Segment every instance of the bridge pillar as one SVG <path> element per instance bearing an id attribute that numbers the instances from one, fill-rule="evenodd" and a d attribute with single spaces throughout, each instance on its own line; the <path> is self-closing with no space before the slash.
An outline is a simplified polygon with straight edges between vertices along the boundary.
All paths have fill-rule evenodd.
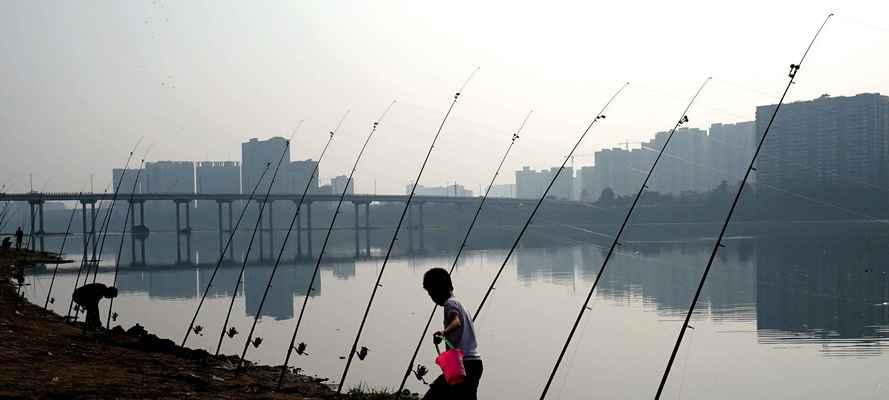
<path id="1" fill-rule="evenodd" d="M 408 245 L 408 252 L 413 254 L 414 246 L 414 236 L 413 232 L 414 228 L 413 223 L 413 205 L 409 205 L 407 211 L 407 219 L 408 219 L 407 223 Z"/>
<path id="2" fill-rule="evenodd" d="M 136 239 L 135 220 L 135 209 L 133 201 L 128 201 L 128 206 L 129 208 L 128 213 L 130 217 L 130 231 L 131 253 L 131 265 L 136 265 L 136 247 L 135 243 Z M 122 235 L 121 240 L 123 240 L 126 238 Z"/>
<path id="3" fill-rule="evenodd" d="M 298 201 L 294 201 L 295 208 L 298 207 L 295 211 L 296 213 L 296 242 L 297 248 L 295 258 L 297 260 L 301 259 L 303 255 L 302 252 L 302 221 L 301 208 Z"/>
<path id="4" fill-rule="evenodd" d="M 35 204 L 33 201 L 29 201 L 30 215 L 30 222 L 28 239 L 27 246 L 29 248 L 33 251 L 36 245 L 34 240 L 36 224 L 35 219 L 36 219 L 35 210 Z"/>
<path id="5" fill-rule="evenodd" d="M 421 252 L 425 251 L 424 228 L 424 212 L 423 214 L 424 206 L 424 202 L 418 202 L 419 222 L 419 249 Z"/>
<path id="6" fill-rule="evenodd" d="M 185 220 L 186 228 L 185 226 L 186 244 L 186 252 L 187 250 L 186 258 L 186 262 L 191 263 L 192 248 L 191 243 L 191 230 L 192 232 L 190 221 L 190 210 L 192 206 L 192 201 L 187 201 L 184 203 L 185 207 Z"/>
<path id="7" fill-rule="evenodd" d="M 223 207 L 221 201 L 217 200 L 218 222 L 218 250 L 220 254 L 219 257 L 222 258 L 224 257 L 224 245 L 223 240 L 224 242 L 223 233 Z"/>
<path id="8" fill-rule="evenodd" d="M 176 208 L 176 227 L 177 257 L 177 264 L 181 264 L 183 260 L 181 252 L 181 246 L 182 236 L 185 236 L 186 252 L 185 262 L 191 263 L 191 236 L 190 213 L 190 208 L 191 200 L 186 200 L 178 199 L 174 201 Z M 184 205 L 185 213 L 185 226 L 182 228 L 181 221 L 181 216 L 180 207 Z"/>
<path id="9" fill-rule="evenodd" d="M 181 264 L 181 234 L 182 232 L 180 220 L 180 205 L 178 201 L 174 201 L 176 209 L 175 215 L 176 227 L 176 236 L 177 264 Z"/>
<path id="10" fill-rule="evenodd" d="M 354 232 L 355 252 L 355 256 L 357 259 L 360 255 L 360 233 L 359 218 L 360 204 L 357 202 L 353 202 L 354 210 Z"/>
<path id="11" fill-rule="evenodd" d="M 268 211 L 268 222 L 269 244 L 269 251 L 268 253 L 270 258 L 274 258 L 275 241 L 274 232 L 273 204 L 273 200 L 272 202 L 271 199 L 267 205 Z"/>
<path id="12" fill-rule="evenodd" d="M 365 204 L 365 236 L 366 256 L 369 257 L 371 256 L 371 252 L 370 239 L 371 235 L 370 220 L 370 201 Z"/>
<path id="13" fill-rule="evenodd" d="M 81 201 L 82 220 L 83 242 L 83 254 L 85 255 L 88 253 L 89 241 L 87 219 L 87 206 L 86 208 L 87 203 L 85 201 Z"/>
<path id="14" fill-rule="evenodd" d="M 145 225 L 144 204 L 144 200 L 129 200 L 130 214 L 131 248 L 131 265 L 136 266 L 142 266 L 146 265 L 146 258 L 145 241 L 148 236 L 148 229 Z M 139 213 L 138 224 L 136 221 L 136 211 L 135 209 L 138 204 Z M 136 243 L 138 240 L 140 251 L 138 257 L 136 251 Z"/>
<path id="15" fill-rule="evenodd" d="M 227 201 L 228 209 L 228 231 L 229 235 L 234 235 L 233 220 L 233 201 Z M 229 252 L 228 259 L 233 262 L 234 258 L 233 256 L 234 244 L 233 237 L 231 243 L 229 243 L 228 252 Z"/>
<path id="16" fill-rule="evenodd" d="M 95 249 L 97 248 L 96 221 L 97 215 L 96 205 L 95 201 L 91 203 L 91 226 L 90 231 L 92 243 L 92 248 Z"/>
<path id="17" fill-rule="evenodd" d="M 311 259 L 313 255 L 312 242 L 312 229 L 313 231 L 312 222 L 312 201 L 306 202 L 307 219 L 306 223 L 307 237 L 307 257 Z"/>
<path id="18" fill-rule="evenodd" d="M 37 232 L 39 240 L 40 245 L 39 246 L 40 251 L 45 251 L 45 243 L 44 238 L 45 234 L 44 225 L 44 203 L 41 199 L 37 204 L 39 215 L 38 219 L 39 227 L 39 231 Z"/>
<path id="19" fill-rule="evenodd" d="M 259 251 L 259 259 L 261 262 L 264 258 L 264 236 L 263 232 L 264 222 L 262 213 L 264 208 L 263 200 L 257 200 L 257 205 L 258 227 Z"/>

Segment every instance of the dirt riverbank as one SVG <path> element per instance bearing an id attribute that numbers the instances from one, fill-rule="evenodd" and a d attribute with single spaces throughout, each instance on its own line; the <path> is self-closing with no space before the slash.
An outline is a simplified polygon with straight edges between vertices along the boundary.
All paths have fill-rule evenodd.
<path id="1" fill-rule="evenodd" d="M 205 351 L 180 348 L 171 341 L 134 329 L 127 332 L 120 328 L 104 333 L 83 332 L 82 325 L 66 323 L 62 317 L 31 303 L 17 295 L 16 272 L 19 265 L 51 261 L 52 255 L 12 250 L 0 252 L 0 398 L 75 399 L 377 399 L 385 399 L 391 396 L 361 394 L 337 395 L 320 379 L 289 373 L 281 390 L 275 390 L 279 369 L 275 367 L 252 365 L 243 373 L 235 375 L 236 357 L 212 357 Z"/>

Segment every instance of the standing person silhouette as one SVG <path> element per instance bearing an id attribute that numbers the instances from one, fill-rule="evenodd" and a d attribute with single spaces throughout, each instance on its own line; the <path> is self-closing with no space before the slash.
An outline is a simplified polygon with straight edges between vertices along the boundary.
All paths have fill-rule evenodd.
<path id="1" fill-rule="evenodd" d="M 18 227 L 15 233 L 16 241 L 16 249 L 21 249 L 24 233 L 21 226 L 18 226 Z"/>

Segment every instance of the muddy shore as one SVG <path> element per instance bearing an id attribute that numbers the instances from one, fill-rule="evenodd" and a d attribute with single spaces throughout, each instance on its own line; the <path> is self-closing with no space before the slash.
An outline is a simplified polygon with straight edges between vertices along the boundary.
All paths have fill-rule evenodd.
<path id="1" fill-rule="evenodd" d="M 68 323 L 60 316 L 18 296 L 17 272 L 22 273 L 21 265 L 52 262 L 52 255 L 24 251 L 0 251 L 0 398 L 27 399 L 184 399 L 387 399 L 393 396 L 356 393 L 338 396 L 323 380 L 289 372 L 282 389 L 275 390 L 280 368 L 251 364 L 245 373 L 235 374 L 238 357 L 213 357 L 205 351 L 178 347 L 171 340 L 159 338 L 139 328 L 117 327 L 108 332 L 97 333 L 84 331 L 79 323 Z"/>

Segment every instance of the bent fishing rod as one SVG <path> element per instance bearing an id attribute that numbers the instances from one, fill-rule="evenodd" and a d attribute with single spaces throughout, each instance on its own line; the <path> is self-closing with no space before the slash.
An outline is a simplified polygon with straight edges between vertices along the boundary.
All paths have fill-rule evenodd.
<path id="1" fill-rule="evenodd" d="M 278 380 L 277 387 L 280 388 L 283 382 L 294 347 L 294 345 L 307 305 L 310 296 L 312 292 L 328 242 L 333 230 L 337 217 L 340 213 L 340 209 L 349 190 L 355 172 L 368 144 L 382 121 L 396 101 L 394 99 L 380 116 L 372 125 L 372 129 L 365 140 L 357 156 L 340 197 L 333 215 L 323 242 L 313 270 L 312 276 L 309 282 L 305 297 L 298 317 Z M 264 293 L 263 298 L 260 304 L 258 315 L 261 311 L 263 306 L 266 294 Z M 302 348 L 298 353 L 302 354 L 305 348 L 305 344 L 301 344 Z M 243 353 L 241 359 L 243 360 L 246 353 Z M 285 236 L 285 246 L 287 239 Z M 274 277 L 274 268 L 272 274 Z M 269 284 L 272 278 L 270 276 Z M 290 230 L 287 231 L 289 236 Z"/>
<path id="2" fill-rule="evenodd" d="M 97 278 L 99 267 L 99 261 L 96 257 L 101 257 L 105 242 L 107 238 L 113 211 L 119 194 L 119 191 L 124 181 L 131 160 L 137 147 L 141 144 L 143 138 L 140 137 L 136 144 L 130 152 L 121 175 L 120 181 L 117 184 L 112 195 L 111 202 L 106 212 L 105 218 L 106 222 L 103 222 L 104 230 L 102 233 L 98 251 L 97 253 L 94 245 L 93 252 L 93 261 L 95 264 L 95 272 L 93 276 L 92 283 L 95 283 Z M 87 279 L 89 275 L 89 267 L 87 270 Z"/>
<path id="3" fill-rule="evenodd" d="M 232 293 L 229 305 L 221 332 L 219 337 L 215 355 L 219 355 L 224 338 L 226 334 L 232 337 L 238 333 L 234 327 L 227 333 L 228 323 L 237 294 L 240 287 L 252 247 L 258 230 L 260 229 L 264 210 L 277 177 L 281 165 L 288 152 L 290 146 L 290 142 L 296 132 L 293 132 L 290 137 L 286 141 L 269 182 L 269 185 L 262 201 L 260 202 L 257 219 L 245 252 L 240 270 L 236 277 L 236 281 Z"/>
<path id="4" fill-rule="evenodd" d="M 228 250 L 247 210 L 248 207 L 244 206 L 241 210 L 234 226 L 231 230 L 223 248 L 221 249 L 220 254 L 215 267 L 209 278 L 187 330 L 180 346 L 184 348 L 192 330 L 198 335 L 203 331 L 203 327 L 195 325 L 196 320 L 199 313 L 225 257 L 225 254 Z M 261 174 L 251 191 L 245 204 L 250 204 L 253 200 L 258 189 L 271 166 L 271 162 L 267 162 Z"/>
<path id="5" fill-rule="evenodd" d="M 313 178 L 318 173 L 318 169 L 336 133 L 349 113 L 348 109 L 337 126 L 335 130 L 329 132 L 329 137 L 319 157 L 307 179 L 304 189 L 285 235 L 284 239 L 271 272 L 264 291 L 242 351 L 240 361 L 237 369 L 238 373 L 244 366 L 244 360 L 255 331 L 256 326 L 260 317 L 272 283 L 277 270 L 283 257 L 288 241 L 296 222 L 299 218 L 300 212 L 310 188 Z M 261 344 L 263 338 L 257 337 L 253 343 L 256 348 Z M 335 221 L 339 208 L 337 208 L 337 212 L 334 213 L 333 220 Z M 348 181 L 346 187 L 348 189 Z"/>
<path id="6" fill-rule="evenodd" d="M 705 283 L 719 249 L 725 246 L 722 242 L 729 224 L 751 172 L 756 170 L 754 165 L 767 136 L 786 97 L 795 81 L 796 76 L 819 35 L 827 23 L 834 14 L 830 13 L 820 26 L 797 64 L 791 64 L 788 75 L 789 79 L 782 95 L 771 115 L 759 141 L 724 221 L 719 235 L 715 242 L 707 264 L 703 272 L 679 333 L 656 393 L 655 400 L 660 399 L 682 341 L 686 332 Z"/>
<path id="7" fill-rule="evenodd" d="M 491 282 L 476 310 L 472 318 L 473 323 L 477 319 L 484 305 L 489 297 L 512 255 L 515 251 L 537 212 L 561 173 L 565 168 L 568 162 L 589 132 L 599 121 L 606 118 L 605 113 L 609 106 L 615 99 L 630 83 L 626 82 L 616 91 L 584 130 L 552 178 L 539 198 L 536 204 L 513 243 L 505 258 Z"/>
<path id="8" fill-rule="evenodd" d="M 127 228 L 127 223 L 131 216 L 131 214 L 134 210 L 133 203 L 139 180 L 144 169 L 145 159 L 147 156 L 148 151 L 147 149 L 140 162 L 140 167 L 134 179 L 131 192 L 129 198 L 129 203 L 122 222 L 121 234 L 117 254 L 115 260 L 115 265 L 113 278 L 111 287 L 115 287 L 118 279 L 122 251 L 125 240 Z M 113 297 L 109 299 L 109 304 L 106 322 L 106 329 L 110 330 L 110 323 L 113 318 L 116 322 L 117 317 L 116 313 L 112 314 L 115 298 Z"/>
<path id="9" fill-rule="evenodd" d="M 350 367 L 356 353 L 359 340 L 371 308 L 374 299 L 380 285 L 381 280 L 405 217 L 409 211 L 411 203 L 415 195 L 416 188 L 419 183 L 428 161 L 438 139 L 443 129 L 461 94 L 479 69 L 477 66 L 454 95 L 453 99 L 438 128 L 428 149 L 424 160 L 419 170 L 417 177 L 414 182 L 389 244 L 385 257 L 381 266 L 353 343 L 348 354 L 347 361 L 337 388 L 337 394 L 341 393 Z"/>
<path id="10" fill-rule="evenodd" d="M 87 267 L 88 263 L 89 252 L 85 251 L 82 257 L 81 264 L 75 279 L 72 291 L 77 289 L 80 283 L 80 278 L 84 271 Z M 74 304 L 73 297 L 69 301 L 68 311 L 66 315 L 66 319 L 70 318 L 72 310 Z M 88 244 L 90 239 L 95 237 L 95 231 L 94 229 L 89 234 L 84 236 L 83 239 Z M 101 200 L 97 209 L 93 216 L 98 215 L 102 210 L 102 204 Z M 82 205 L 82 211 L 84 214 L 83 224 L 85 230 L 86 220 L 85 214 L 86 212 L 86 207 Z M 109 184 L 103 191 L 103 196 L 108 193 Z M 79 307 L 75 316 L 75 322 L 79 313 Z M 85 282 L 88 276 L 84 276 L 84 282 Z"/>
<path id="11" fill-rule="evenodd" d="M 510 143 L 503 155 L 478 206 L 470 223 L 467 228 L 463 239 L 459 247 L 449 270 L 449 274 L 453 273 L 464 250 L 475 225 L 497 178 L 511 150 L 526 124 L 533 111 L 529 111 L 519 127 L 513 134 Z M 433 304 L 432 309 L 415 348 L 396 394 L 396 398 L 400 398 L 402 391 L 411 372 L 415 373 L 418 379 L 422 379 L 423 374 L 419 372 L 421 366 L 417 366 L 418 370 L 414 372 L 414 364 L 422 343 L 425 339 L 434 316 L 438 308 L 438 304 Z"/>
<path id="12" fill-rule="evenodd" d="M 78 209 L 76 203 L 75 206 L 72 210 L 69 218 L 64 236 L 58 252 L 58 256 L 59 260 L 55 264 L 50 284 L 48 289 L 44 306 L 44 310 L 48 309 L 48 305 L 51 301 L 51 299 L 53 304 L 56 299 L 51 298 L 52 290 L 54 285 L 54 281 L 57 275 L 62 255 L 68 238 L 70 233 L 70 229 L 75 215 Z"/>
<path id="13" fill-rule="evenodd" d="M 572 339 L 585 313 L 589 308 L 589 303 L 598 284 L 606 269 L 608 262 L 615 251 L 616 247 L 620 245 L 620 239 L 631 217 L 643 194 L 648 187 L 648 183 L 653 174 L 658 163 L 668 146 L 676 131 L 689 121 L 687 114 L 702 91 L 711 78 L 708 77 L 700 86 L 686 106 L 681 115 L 669 133 L 663 145 L 648 171 L 620 227 L 611 244 L 593 283 L 589 290 L 587 295 L 579 310 L 575 321 L 551 371 L 540 397 L 540 400 L 545 398 Z"/>

